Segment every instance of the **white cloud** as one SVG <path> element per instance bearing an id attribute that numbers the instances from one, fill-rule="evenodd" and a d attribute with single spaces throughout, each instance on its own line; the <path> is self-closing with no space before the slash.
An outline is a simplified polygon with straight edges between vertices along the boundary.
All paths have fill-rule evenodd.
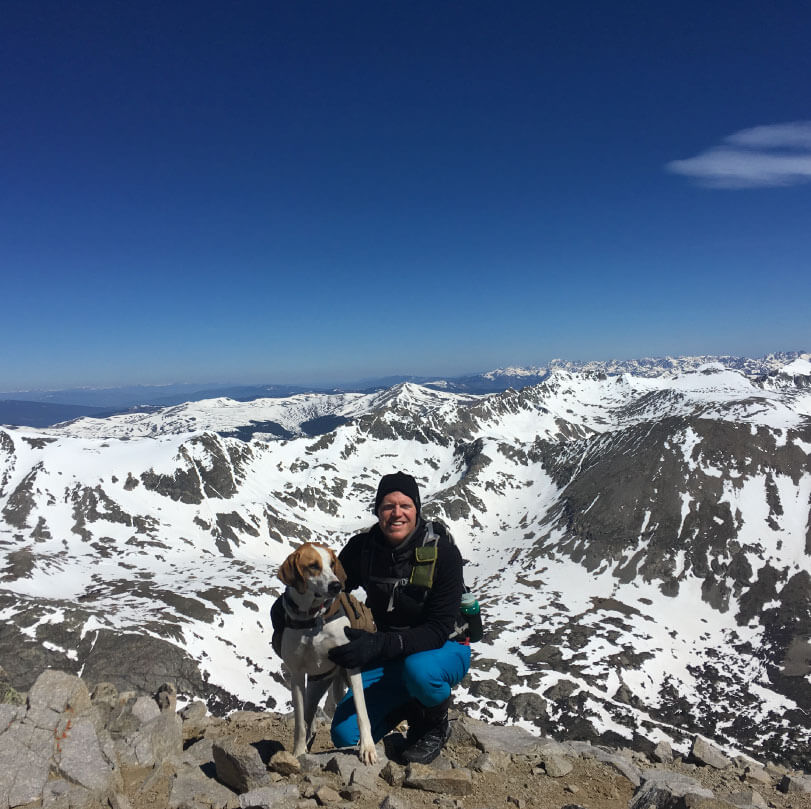
<path id="1" fill-rule="evenodd" d="M 701 185 L 717 188 L 744 188 L 785 186 L 811 182 L 811 121 L 796 122 L 755 127 L 739 131 L 725 138 L 723 144 L 709 149 L 692 158 L 672 161 L 665 166 L 666 170 L 693 178 Z"/>

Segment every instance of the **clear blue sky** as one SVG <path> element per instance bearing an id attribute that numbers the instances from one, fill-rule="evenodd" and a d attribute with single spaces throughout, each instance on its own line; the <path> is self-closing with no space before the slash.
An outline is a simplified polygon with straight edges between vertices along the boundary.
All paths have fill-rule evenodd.
<path id="1" fill-rule="evenodd" d="M 706 353 L 761 355 L 774 350 L 811 349 L 811 11 L 806 2 L 559 3 L 396 0 L 259 1 L 3 0 L 0 15 L 0 389 L 181 382 L 328 382 L 382 374 L 453 374 L 553 359 L 598 359 Z"/>

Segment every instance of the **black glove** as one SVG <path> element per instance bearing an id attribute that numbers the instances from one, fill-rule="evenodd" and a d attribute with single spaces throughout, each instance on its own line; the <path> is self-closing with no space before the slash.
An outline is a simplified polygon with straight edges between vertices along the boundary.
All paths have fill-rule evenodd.
<path id="1" fill-rule="evenodd" d="M 333 648 L 328 653 L 328 658 L 339 666 L 349 669 L 362 669 L 374 662 L 383 662 L 388 656 L 386 652 L 389 645 L 389 633 L 377 632 L 370 632 L 363 630 L 346 627 L 345 633 L 350 642 Z"/>

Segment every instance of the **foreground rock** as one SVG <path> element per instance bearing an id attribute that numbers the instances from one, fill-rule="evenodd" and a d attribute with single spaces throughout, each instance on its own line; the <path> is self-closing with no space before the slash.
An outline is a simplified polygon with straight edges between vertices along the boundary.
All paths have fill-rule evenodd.
<path id="1" fill-rule="evenodd" d="M 520 728 L 497 726 L 456 714 L 453 719 L 451 740 L 442 755 L 429 766 L 400 766 L 396 754 L 399 733 L 378 743 L 378 764 L 363 766 L 354 750 L 333 750 L 326 725 L 320 726 L 311 752 L 298 758 L 291 756 L 292 724 L 290 717 L 255 711 L 238 711 L 223 719 L 206 715 L 199 702 L 176 711 L 175 688 L 165 683 L 153 697 L 118 691 L 110 683 L 99 683 L 91 691 L 78 676 L 47 669 L 22 699 L 0 704 L 0 809 L 250 809 L 316 809 L 320 806 L 363 809 L 434 807 L 460 809 L 556 809 L 578 806 L 594 809 L 811 809 L 811 778 L 805 773 L 731 756 L 698 736 L 683 754 L 650 743 L 650 757 L 635 751 L 538 737 Z"/>

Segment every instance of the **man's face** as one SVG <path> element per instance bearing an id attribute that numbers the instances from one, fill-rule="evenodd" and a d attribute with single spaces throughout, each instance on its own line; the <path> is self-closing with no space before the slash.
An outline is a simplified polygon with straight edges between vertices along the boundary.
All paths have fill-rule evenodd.
<path id="1" fill-rule="evenodd" d="M 391 544 L 399 544 L 416 528 L 417 512 L 414 502 L 407 496 L 400 492 L 393 492 L 384 496 L 378 509 L 379 525 L 383 534 Z"/>

